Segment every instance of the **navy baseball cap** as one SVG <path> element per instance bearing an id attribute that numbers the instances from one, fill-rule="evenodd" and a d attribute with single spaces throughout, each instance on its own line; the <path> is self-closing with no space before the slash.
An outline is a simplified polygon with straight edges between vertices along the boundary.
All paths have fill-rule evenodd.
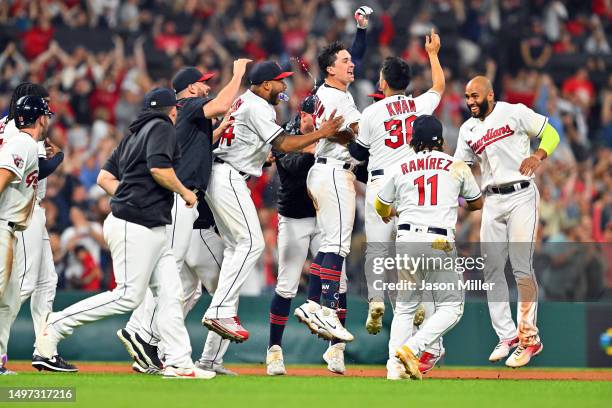
<path id="1" fill-rule="evenodd" d="M 413 129 L 411 144 L 415 144 L 422 143 L 427 145 L 438 144 L 443 140 L 443 130 L 441 122 L 435 117 L 431 115 L 421 115 L 412 123 Z"/>
<path id="2" fill-rule="evenodd" d="M 309 114 L 314 114 L 315 110 L 316 104 L 318 101 L 318 97 L 315 95 L 310 95 L 308 96 L 302 100 L 300 107 L 300 111 L 302 111 Z"/>
<path id="3" fill-rule="evenodd" d="M 175 106 L 177 102 L 175 93 L 171 90 L 167 88 L 155 88 L 146 94 L 144 98 L 144 108 L 170 107 Z"/>
<path id="4" fill-rule="evenodd" d="M 281 67 L 277 62 L 273 61 L 265 61 L 255 65 L 249 74 L 249 80 L 252 85 L 257 85 L 263 83 L 264 81 L 279 80 L 293 75 L 293 72 L 289 72 L 283 71 Z"/>
<path id="5" fill-rule="evenodd" d="M 203 73 L 195 67 L 191 66 L 180 69 L 175 76 L 172 81 L 172 86 L 174 90 L 177 94 L 187 88 L 191 84 L 198 82 L 204 82 L 212 78 L 216 73 Z"/>

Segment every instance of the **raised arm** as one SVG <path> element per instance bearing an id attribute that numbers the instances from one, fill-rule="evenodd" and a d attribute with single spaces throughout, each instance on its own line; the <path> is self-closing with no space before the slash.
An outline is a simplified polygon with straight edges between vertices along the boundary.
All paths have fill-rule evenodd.
<path id="1" fill-rule="evenodd" d="M 229 110 L 239 90 L 242 79 L 246 71 L 246 66 L 252 60 L 248 59 L 239 59 L 234 61 L 232 78 L 228 84 L 223 88 L 215 98 L 204 106 L 204 114 L 206 118 L 212 118 L 222 116 Z"/>
<path id="2" fill-rule="evenodd" d="M 431 89 L 441 95 L 442 95 L 445 89 L 445 80 L 444 73 L 439 60 L 438 55 L 441 45 L 440 39 L 439 35 L 434 32 L 432 28 L 430 36 L 426 36 L 425 47 L 428 54 L 431 68 L 431 73 L 433 85 Z"/>

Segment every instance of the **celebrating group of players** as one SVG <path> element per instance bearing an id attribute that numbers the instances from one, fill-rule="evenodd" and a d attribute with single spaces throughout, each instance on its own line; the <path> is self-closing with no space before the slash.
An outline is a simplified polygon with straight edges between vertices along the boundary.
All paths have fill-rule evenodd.
<path id="1" fill-rule="evenodd" d="M 235 374 L 222 365 L 230 341 L 245 342 L 250 334 L 238 318 L 239 292 L 264 250 L 264 237 L 246 180 L 262 175 L 262 168 L 275 162 L 282 184 L 279 192 L 278 281 L 270 309 L 270 335 L 266 361 L 268 375 L 285 375 L 281 340 L 309 249 L 312 255 L 307 302 L 295 308 L 294 315 L 314 333 L 331 343 L 323 356 L 332 372 L 344 374 L 344 349 L 354 336 L 345 328 L 347 283 L 344 261 L 349 253 L 356 206 L 355 179 L 366 183 L 366 265 L 386 254 L 385 243 L 406 242 L 410 255 L 456 256 L 453 247 L 458 204 L 462 201 L 469 211 L 483 209 L 482 239 L 491 242 L 534 242 L 539 195 L 532 179 L 539 163 L 553 152 L 559 137 L 544 117 L 523 106 L 496 102 L 489 80 L 476 76 L 466 85 L 466 101 L 472 116 L 461 128 L 455 157 L 443 153 L 442 125 L 433 115 L 446 85 L 438 56 L 441 38 L 433 32 L 424 41 L 431 65 L 433 87 L 418 98 L 404 95 L 410 83 L 410 66 L 399 57 L 385 59 L 378 79 L 383 98 L 359 113 L 348 88 L 354 80 L 355 62 L 363 58 L 370 7 L 362 6 L 355 13 L 358 28 L 354 44 L 349 50 L 334 42 L 319 52 L 318 62 L 325 81 L 314 94 L 302 102 L 300 115 L 285 128 L 277 124 L 275 106 L 287 97 L 284 79 L 292 75 L 273 61 L 259 62 L 248 72 L 249 89 L 236 98 L 250 60 L 235 60 L 232 79 L 211 99 L 208 75 L 193 67 L 182 68 L 172 79 L 172 89 L 157 88 L 145 95 L 144 108 L 98 175 L 98 183 L 111 197 L 111 213 L 104 222 L 104 237 L 110 249 L 117 287 L 79 302 L 61 311 L 52 312 L 55 284 L 49 276 L 53 266 L 40 200 L 44 197 L 44 178 L 60 164 L 62 156 L 44 142 L 49 122 L 48 94 L 42 87 L 26 83 L 15 90 L 0 139 L 0 353 L 3 357 L 1 372 L 7 375 L 6 358 L 9 330 L 21 303 L 31 294 L 36 343 L 32 365 L 42 370 L 77 371 L 57 354 L 58 343 L 80 326 L 116 314 L 132 312 L 128 325 L 116 333 L 134 361 L 133 370 L 143 373 L 161 373 L 164 377 L 209 379 L 218 374 Z M 420 290 L 399 293 L 394 303 L 387 369 L 389 379 L 421 378 L 444 354 L 440 338 L 458 322 L 463 312 L 463 291 L 432 292 L 427 302 Z M 519 285 L 518 330 L 506 301 L 489 300 L 492 323 L 500 339 L 489 360 L 498 361 L 513 352 L 505 363 L 512 367 L 523 366 L 543 349 L 536 326 L 537 286 L 531 263 L 532 247 L 522 254 L 509 245 L 487 265 L 485 277 L 508 295 L 503 273 L 508 254 Z M 202 284 L 213 297 L 201 323 L 210 330 L 200 359 L 194 362 L 184 319 L 200 297 Z M 365 268 L 369 291 L 368 331 L 374 335 L 381 330 L 385 293 L 374 289 L 372 273 Z M 440 271 L 412 271 L 415 279 L 427 282 L 455 282 L 462 277 Z M 484 175 L 479 188 L 467 164 L 479 163 Z M 529 137 L 542 137 L 540 148 L 530 155 Z M 38 245 L 42 249 L 36 260 L 25 257 L 25 251 Z M 421 302 L 425 309 L 425 321 L 415 322 Z"/>

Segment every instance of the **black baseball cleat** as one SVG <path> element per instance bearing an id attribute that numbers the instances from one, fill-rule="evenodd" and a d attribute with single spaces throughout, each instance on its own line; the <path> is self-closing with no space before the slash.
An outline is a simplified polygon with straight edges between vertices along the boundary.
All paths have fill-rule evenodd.
<path id="1" fill-rule="evenodd" d="M 116 332 L 118 337 L 124 345 L 129 354 L 138 366 L 146 370 L 150 368 L 155 369 L 162 369 L 163 365 L 158 356 L 158 351 L 157 347 L 147 343 L 137 334 L 132 334 L 125 329 L 121 329 Z"/>
<path id="2" fill-rule="evenodd" d="M 32 366 L 39 371 L 46 370 L 44 371 L 61 372 L 78 372 L 78 368 L 64 360 L 60 355 L 56 355 L 48 359 L 37 355 L 33 355 L 32 362 Z"/>
<path id="3" fill-rule="evenodd" d="M 163 364 L 159 357 L 158 352 L 158 347 L 150 344 L 146 342 L 136 333 L 133 337 L 138 349 L 143 356 L 145 360 L 150 367 L 156 367 L 160 369 L 164 368 Z"/>

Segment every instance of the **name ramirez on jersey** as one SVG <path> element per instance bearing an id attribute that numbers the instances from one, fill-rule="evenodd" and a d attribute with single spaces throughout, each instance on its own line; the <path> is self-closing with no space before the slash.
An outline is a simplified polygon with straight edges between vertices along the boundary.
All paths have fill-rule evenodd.
<path id="1" fill-rule="evenodd" d="M 522 175 L 519 170 L 522 161 L 530 156 L 530 137 L 539 137 L 547 122 L 547 118 L 522 104 L 514 104 L 498 101 L 489 115 L 483 120 L 476 118 L 470 118 L 461 126 L 458 141 L 455 157 L 469 164 L 479 163 L 482 170 L 482 190 L 489 186 L 496 186 L 531 179 L 535 177 Z"/>
<path id="2" fill-rule="evenodd" d="M 283 128 L 276 123 L 276 110 L 265 100 L 248 90 L 233 103 L 231 116 L 234 120 L 234 124 L 226 129 L 220 139 L 218 148 L 213 151 L 214 155 L 230 165 L 237 170 L 253 176 L 259 177 L 262 173 L 262 168 L 272 148 L 271 142 L 283 132 Z"/>
<path id="3" fill-rule="evenodd" d="M 409 145 L 412 135 L 412 122 L 420 115 L 431 115 L 440 102 L 440 95 L 434 91 L 429 91 L 415 98 L 403 95 L 392 95 L 369 106 L 363 111 L 360 123 L 359 134 L 355 142 L 369 150 L 368 171 L 388 168 L 415 153 Z"/>
<path id="4" fill-rule="evenodd" d="M 404 223 L 437 227 L 455 230 L 457 218 L 458 196 L 464 197 L 468 202 L 478 199 L 481 195 L 479 187 L 466 163 L 442 152 L 436 151 L 420 151 L 393 169 L 394 173 L 388 179 L 378 195 L 379 200 L 383 203 L 389 205 L 395 202 L 400 224 Z"/>

